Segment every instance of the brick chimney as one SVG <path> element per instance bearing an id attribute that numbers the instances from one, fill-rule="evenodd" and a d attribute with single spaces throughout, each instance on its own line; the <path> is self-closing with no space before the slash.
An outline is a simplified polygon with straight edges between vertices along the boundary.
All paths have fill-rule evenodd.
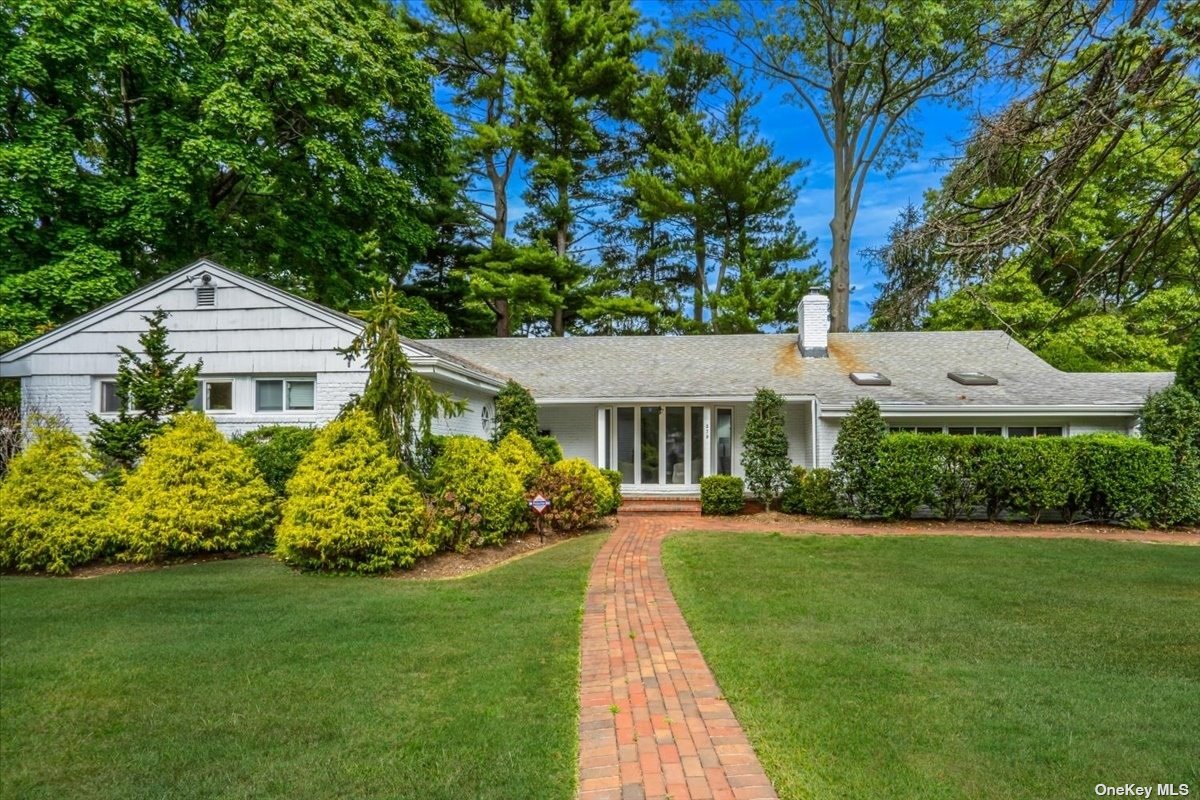
<path id="1" fill-rule="evenodd" d="M 798 308 L 798 347 L 803 357 L 828 357 L 828 336 L 830 325 L 829 311 L 830 305 L 828 297 L 818 289 L 812 289 L 801 301 Z"/>

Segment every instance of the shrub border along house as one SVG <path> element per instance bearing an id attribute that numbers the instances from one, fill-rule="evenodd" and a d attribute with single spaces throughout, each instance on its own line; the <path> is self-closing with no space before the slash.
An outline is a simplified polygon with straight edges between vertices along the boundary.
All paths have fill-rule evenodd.
<path id="1" fill-rule="evenodd" d="M 1171 454 L 1168 448 L 1133 438 L 1100 433 L 1069 438 L 1009 439 L 987 436 L 956 436 L 941 434 L 891 433 L 879 446 L 869 502 L 885 519 L 908 519 L 924 508 L 952 521 L 982 509 L 993 519 L 1005 513 L 1039 521 L 1046 512 L 1058 513 L 1069 521 L 1082 518 L 1139 527 L 1172 523 L 1163 513 L 1162 488 L 1171 481 Z"/>

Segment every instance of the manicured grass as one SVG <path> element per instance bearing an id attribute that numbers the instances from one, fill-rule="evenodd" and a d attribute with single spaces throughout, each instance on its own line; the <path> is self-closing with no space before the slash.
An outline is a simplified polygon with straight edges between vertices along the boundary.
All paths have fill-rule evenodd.
<path id="1" fill-rule="evenodd" d="M 603 537 L 589 535 L 474 577 L 455 581 L 423 582 L 300 575 L 264 557 L 81 580 L 3 578 L 0 588 L 0 796 L 28 798 L 509 798 L 571 798 L 576 780 L 579 632 L 587 569 Z"/>
<path id="2" fill-rule="evenodd" d="M 1193 797 L 1200 789 L 1200 548 L 1095 542 L 966 538 L 794 537 L 730 534 L 683 534 L 665 542 L 664 559 L 673 590 L 709 664 L 783 798 L 1093 798 L 1096 783 L 1190 783 Z"/>

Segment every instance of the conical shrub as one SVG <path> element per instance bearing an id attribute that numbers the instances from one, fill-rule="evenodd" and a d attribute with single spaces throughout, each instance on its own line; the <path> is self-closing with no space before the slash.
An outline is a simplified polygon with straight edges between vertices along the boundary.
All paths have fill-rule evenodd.
<path id="1" fill-rule="evenodd" d="M 122 560 L 145 562 L 206 552 L 251 551 L 267 546 L 278 513 L 275 497 L 244 450 L 223 437 L 211 419 L 196 411 L 177 415 L 162 434 L 148 441 L 145 458 L 128 476 L 113 505 L 111 516 L 114 535 L 124 548 L 119 556 Z"/>
<path id="2" fill-rule="evenodd" d="M 33 420 L 31 426 L 32 439 L 26 448 L 10 462 L 8 474 L 0 485 L 0 568 L 64 574 L 107 553 L 111 546 L 103 512 L 113 497 L 110 485 L 96 478 L 99 467 L 88 454 L 81 439 L 59 422 L 44 418 Z"/>
<path id="3" fill-rule="evenodd" d="M 401 474 L 398 462 L 390 455 L 371 418 L 363 411 L 352 411 L 321 430 L 288 483 L 282 521 L 277 531 L 275 555 L 283 562 L 303 569 L 342 572 L 374 573 L 411 566 L 417 557 L 431 553 L 433 548 L 425 537 L 425 502 L 410 480 Z"/>

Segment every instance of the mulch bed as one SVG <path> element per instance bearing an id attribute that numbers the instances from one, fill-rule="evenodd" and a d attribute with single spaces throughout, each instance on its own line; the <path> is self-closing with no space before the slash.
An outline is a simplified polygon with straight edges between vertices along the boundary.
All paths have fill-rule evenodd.
<path id="1" fill-rule="evenodd" d="M 502 545 L 473 549 L 465 553 L 444 552 L 419 560 L 412 569 L 396 571 L 387 575 L 388 579 L 407 580 L 440 580 L 460 578 L 479 573 L 554 545 L 586 534 L 607 531 L 616 524 L 614 516 L 604 520 L 596 527 L 579 532 L 564 534 L 547 531 L 543 539 L 533 532 L 507 541 Z"/>
<path id="2" fill-rule="evenodd" d="M 990 522 L 977 520 L 963 520 L 952 522 L 941 520 L 909 520 L 894 522 L 869 520 L 832 519 L 788 515 L 776 512 L 761 512 L 728 518 L 703 517 L 705 529 L 777 531 L 783 533 L 805 533 L 855 535 L 948 535 L 971 536 L 1010 536 L 1020 538 L 1076 538 L 1200 545 L 1200 528 L 1143 531 L 1109 525 L 1090 523 L 1065 524 L 1047 523 Z"/>

